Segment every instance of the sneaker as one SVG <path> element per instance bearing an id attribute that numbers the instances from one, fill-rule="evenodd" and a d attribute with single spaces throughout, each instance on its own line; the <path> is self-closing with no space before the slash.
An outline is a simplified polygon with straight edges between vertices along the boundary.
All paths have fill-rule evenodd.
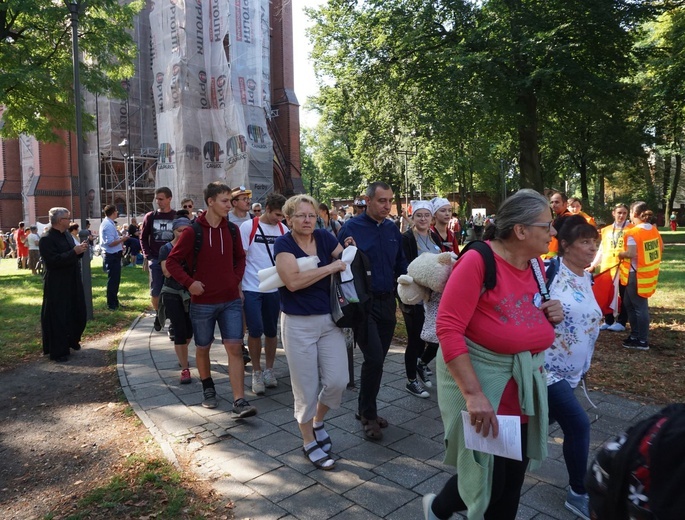
<path id="1" fill-rule="evenodd" d="M 418 397 L 422 398 L 426 398 L 431 397 L 429 393 L 418 379 L 407 382 L 406 388 L 408 392 Z"/>
<path id="2" fill-rule="evenodd" d="M 188 369 L 184 369 L 181 371 L 180 384 L 190 384 L 191 382 L 191 377 L 190 370 Z"/>
<path id="3" fill-rule="evenodd" d="M 216 396 L 216 392 L 214 387 L 208 387 L 203 390 L 203 397 L 202 406 L 206 408 L 212 409 L 217 407 L 218 401 Z"/>
<path id="4" fill-rule="evenodd" d="M 626 330 L 625 326 L 618 322 L 615 322 L 606 329 L 613 332 L 623 332 Z"/>
<path id="5" fill-rule="evenodd" d="M 252 390 L 255 395 L 263 395 L 265 392 L 265 386 L 264 379 L 262 371 L 255 371 L 252 375 Z"/>
<path id="6" fill-rule="evenodd" d="M 266 388 L 273 388 L 277 387 L 278 383 L 277 379 L 273 373 L 274 370 L 266 368 L 263 373 L 263 382 Z"/>
<path id="7" fill-rule="evenodd" d="M 431 493 L 425 495 L 422 499 L 423 511 L 425 520 L 438 520 L 437 516 L 432 512 L 432 504 L 437 494 Z"/>
<path id="8" fill-rule="evenodd" d="M 649 344 L 645 341 L 640 341 L 635 338 L 630 337 L 624 341 L 622 346 L 625 348 L 645 351 L 649 350 Z"/>
<path id="9" fill-rule="evenodd" d="M 603 331 L 609 329 L 610 325 L 606 323 L 603 323 L 599 328 L 600 331 Z"/>
<path id="10" fill-rule="evenodd" d="M 564 504 L 566 508 L 584 520 L 590 520 L 589 503 L 589 494 L 577 494 L 570 489 L 569 489 L 567 493 L 565 504 Z"/>
<path id="11" fill-rule="evenodd" d="M 418 376 L 426 387 L 432 387 L 432 383 L 427 373 L 426 372 L 427 366 L 421 362 L 418 362 L 416 369 Z"/>
<path id="12" fill-rule="evenodd" d="M 244 418 L 253 416 L 257 414 L 257 409 L 249 404 L 244 398 L 239 398 L 234 402 L 232 410 L 234 418 Z"/>
<path id="13" fill-rule="evenodd" d="M 153 326 L 155 331 L 161 331 L 162 327 L 158 317 L 156 315 L 155 318 Z"/>

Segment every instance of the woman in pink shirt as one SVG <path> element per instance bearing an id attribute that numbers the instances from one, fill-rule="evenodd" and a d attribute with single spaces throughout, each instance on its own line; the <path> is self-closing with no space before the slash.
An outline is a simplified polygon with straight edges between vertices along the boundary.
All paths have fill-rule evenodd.
<path id="1" fill-rule="evenodd" d="M 478 251 L 468 251 L 458 261 L 444 291 L 435 325 L 442 349 L 437 358 L 438 399 L 445 428 L 446 463 L 456 466 L 459 477 L 453 476 L 438 495 L 428 494 L 423 499 L 425 518 L 429 520 L 450 518 L 453 512 L 468 510 L 468 518 L 506 520 L 516 518 L 521 489 L 529 459 L 540 461 L 545 458 L 548 420 L 546 386 L 543 370 L 544 352 L 555 340 L 553 325 L 563 319 L 560 302 L 548 299 L 539 256 L 547 252 L 554 230 L 547 200 L 534 190 L 523 189 L 506 199 L 498 210 L 495 224 L 489 227 L 486 239 L 494 255 L 497 278 L 495 288 L 485 290 L 484 283 L 486 271 L 484 259 Z M 498 415 L 516 415 L 521 418 L 522 462 L 465 449 L 461 411 L 468 412 L 470 427 L 483 436 L 499 435 Z"/>

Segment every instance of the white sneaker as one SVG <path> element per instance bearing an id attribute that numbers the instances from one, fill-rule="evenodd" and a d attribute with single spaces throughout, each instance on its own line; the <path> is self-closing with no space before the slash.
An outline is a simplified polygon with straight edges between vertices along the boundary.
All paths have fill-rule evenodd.
<path id="1" fill-rule="evenodd" d="M 431 508 L 433 502 L 437 495 L 433 493 L 428 493 L 422 498 L 422 502 L 424 517 L 425 520 L 438 520 L 437 516 L 433 513 Z"/>
<path id="2" fill-rule="evenodd" d="M 273 373 L 272 369 L 266 368 L 263 373 L 263 379 L 264 385 L 268 388 L 273 388 L 277 387 L 278 383 L 277 379 Z"/>
<path id="3" fill-rule="evenodd" d="M 618 322 L 614 322 L 613 324 L 609 326 L 607 330 L 615 332 L 622 332 L 626 330 L 625 326 L 624 326 Z"/>
<path id="4" fill-rule="evenodd" d="M 603 323 L 599 328 L 600 331 L 603 331 L 609 329 L 610 325 L 606 323 Z"/>
<path id="5" fill-rule="evenodd" d="M 252 390 L 255 395 L 263 395 L 265 392 L 265 387 L 263 375 L 263 371 L 255 371 L 252 375 Z"/>

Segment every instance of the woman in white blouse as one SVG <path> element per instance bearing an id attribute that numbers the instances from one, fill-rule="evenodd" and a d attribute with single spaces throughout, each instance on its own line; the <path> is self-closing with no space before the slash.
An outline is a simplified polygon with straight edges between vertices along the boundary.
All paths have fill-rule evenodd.
<path id="1" fill-rule="evenodd" d="M 560 259 L 557 272 L 550 286 L 550 298 L 562 301 L 564 320 L 555 326 L 555 342 L 545 353 L 545 368 L 547 372 L 548 397 L 550 422 L 557 420 L 564 434 L 563 453 L 569 476 L 570 488 L 567 493 L 565 507 L 581 517 L 589 520 L 589 501 L 584 481 L 588 460 L 590 427 L 589 418 L 574 394 L 574 389 L 589 369 L 603 314 L 595 299 L 592 289 L 592 276 L 584 270 L 592 261 L 597 251 L 598 231 L 580 215 L 563 218 L 557 231 Z"/>

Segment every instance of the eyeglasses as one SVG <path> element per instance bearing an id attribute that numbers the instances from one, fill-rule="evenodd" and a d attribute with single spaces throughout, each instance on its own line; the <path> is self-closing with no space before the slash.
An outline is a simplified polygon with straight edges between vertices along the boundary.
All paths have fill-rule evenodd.
<path id="1" fill-rule="evenodd" d="M 548 221 L 550 222 L 539 222 L 527 224 L 525 225 L 529 226 L 547 228 L 547 231 L 550 232 L 553 226 L 553 221 Z"/>
<path id="2" fill-rule="evenodd" d="M 183 205 L 183 209 L 193 209 L 194 206 L 191 204 L 187 205 Z"/>
<path id="3" fill-rule="evenodd" d="M 307 219 L 311 220 L 315 220 L 317 217 L 317 215 L 311 213 L 309 214 L 296 214 L 292 216 L 292 218 L 300 220 L 307 220 Z"/>
<path id="4" fill-rule="evenodd" d="M 233 199 L 237 202 L 248 202 L 252 199 L 248 197 L 240 197 Z"/>

